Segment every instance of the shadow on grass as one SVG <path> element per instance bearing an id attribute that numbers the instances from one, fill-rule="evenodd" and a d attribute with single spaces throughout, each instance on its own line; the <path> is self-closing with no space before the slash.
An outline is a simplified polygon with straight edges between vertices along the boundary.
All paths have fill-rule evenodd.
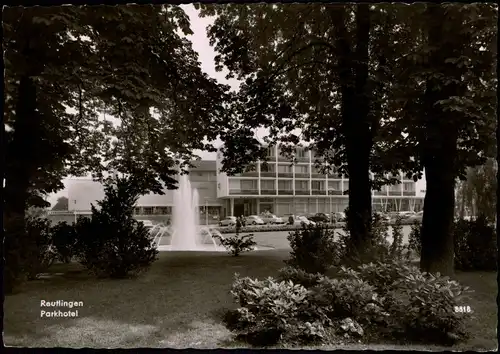
<path id="1" fill-rule="evenodd" d="M 237 307 L 229 293 L 235 272 L 254 278 L 275 277 L 289 255 L 288 249 L 245 253 L 238 257 L 232 257 L 222 252 L 161 252 L 158 261 L 154 263 L 149 271 L 136 278 L 119 280 L 97 279 L 91 276 L 77 263 L 57 264 L 52 267 L 48 278 L 27 283 L 20 293 L 5 297 L 4 337 L 6 345 L 15 346 L 52 347 L 131 348 L 140 347 L 205 348 L 225 347 L 230 348 L 246 347 L 244 343 L 235 342 L 232 335 L 225 327 L 222 320 L 223 311 Z M 457 272 L 456 279 L 475 290 L 469 304 L 474 312 L 470 318 L 471 340 L 451 349 L 481 349 L 490 350 L 496 347 L 496 296 L 497 292 L 496 273 L 478 272 Z M 84 301 L 84 306 L 79 311 L 79 318 L 40 318 L 40 300 Z M 320 346 L 315 349 L 339 348 L 334 346 Z M 393 349 L 405 349 L 398 346 L 388 345 Z"/>
<path id="2" fill-rule="evenodd" d="M 93 278 L 77 263 L 53 265 L 48 278 L 27 283 L 20 294 L 5 297 L 5 333 L 6 345 L 20 346 L 121 347 L 217 347 L 217 341 L 227 337 L 229 333 L 215 314 L 216 310 L 233 303 L 229 290 L 235 273 L 256 278 L 266 277 L 275 274 L 283 265 L 283 261 L 288 255 L 288 251 L 256 251 L 233 257 L 221 252 L 161 252 L 158 261 L 154 263 L 150 270 L 136 278 L 116 280 Z M 79 318 L 40 318 L 40 300 L 53 301 L 83 301 L 84 305 L 79 311 Z M 62 312 L 68 309 L 59 308 Z"/>

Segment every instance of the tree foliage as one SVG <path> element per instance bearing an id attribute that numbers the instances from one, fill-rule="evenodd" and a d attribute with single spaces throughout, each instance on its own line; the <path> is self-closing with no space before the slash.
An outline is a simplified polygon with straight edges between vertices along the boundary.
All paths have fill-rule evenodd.
<path id="1" fill-rule="evenodd" d="M 213 140 L 223 122 L 227 87 L 218 84 L 201 71 L 197 55 L 184 35 L 191 34 L 188 17 L 180 7 L 175 5 L 141 6 L 100 6 L 24 7 L 7 7 L 3 9 L 3 42 L 5 69 L 4 113 L 5 185 L 5 217 L 13 219 L 6 228 L 6 238 L 25 237 L 24 217 L 27 207 L 49 207 L 45 197 L 63 188 L 62 180 L 65 176 L 92 173 L 94 178 L 103 180 L 108 172 L 113 171 L 133 175 L 141 190 L 163 194 L 164 187 L 175 188 L 175 163 L 193 160 L 193 149 L 214 149 L 203 139 Z M 12 245 L 11 254 L 22 252 L 22 243 L 13 239 L 5 244 Z M 117 118 L 117 125 L 102 116 L 104 112 Z M 16 265 L 12 264 L 13 274 L 18 274 Z M 16 256 L 11 256 L 8 262 L 15 262 Z"/>
<path id="2" fill-rule="evenodd" d="M 493 145 L 496 79 L 496 7 L 488 4 L 392 4 L 368 5 L 304 4 L 282 5 L 260 4 L 256 5 L 198 5 L 202 16 L 217 16 L 208 33 L 212 44 L 220 54 L 215 58 L 220 68 L 227 67 L 232 75 L 244 81 L 234 111 L 239 113 L 222 138 L 226 143 L 224 169 L 231 172 L 240 172 L 237 166 L 264 157 L 264 153 L 257 145 L 252 129 L 266 126 L 270 131 L 269 143 L 282 142 L 285 155 L 293 153 L 292 147 L 302 140 L 310 143 L 317 157 L 316 164 L 325 169 L 335 166 L 350 178 L 349 208 L 354 215 L 350 234 L 368 235 L 369 227 L 361 228 L 355 225 L 369 225 L 370 186 L 377 189 L 382 184 L 396 182 L 386 174 L 400 170 L 415 180 L 423 177 L 424 168 L 427 185 L 423 237 L 422 268 L 427 271 L 452 271 L 452 229 L 453 218 L 454 184 L 456 177 L 463 177 L 467 167 L 482 163 Z M 367 170 L 373 171 L 374 179 L 366 183 Z M 252 147 L 237 149 L 238 144 Z"/>
<path id="3" fill-rule="evenodd" d="M 496 161 L 490 158 L 484 165 L 474 167 L 468 169 L 465 181 L 460 181 L 457 190 L 457 204 L 458 214 L 463 218 L 467 212 L 468 215 L 477 216 L 482 215 L 491 222 L 495 221 L 497 207 L 496 209 L 497 201 L 496 197 L 497 189 L 497 177 L 498 165 Z"/>
<path id="4" fill-rule="evenodd" d="M 58 198 L 56 203 L 52 208 L 52 210 L 56 211 L 61 210 L 68 210 L 69 204 L 68 198 L 63 196 Z"/>
<path id="5" fill-rule="evenodd" d="M 11 7 L 4 9 L 4 34 L 6 90 L 5 121 L 7 125 L 7 189 L 18 181 L 37 193 L 48 194 L 62 188 L 60 179 L 67 174 L 78 175 L 89 172 L 102 179 L 104 172 L 111 170 L 144 176 L 144 186 L 158 193 L 162 192 L 161 181 L 171 188 L 176 183 L 171 177 L 176 160 L 192 160 L 192 149 L 210 149 L 203 139 L 213 140 L 223 117 L 222 100 L 227 87 L 219 85 L 201 71 L 197 55 L 184 35 L 191 34 L 188 18 L 181 8 L 173 5 L 155 6 L 131 6 Z M 120 119 L 117 127 L 99 115 L 102 111 Z"/>

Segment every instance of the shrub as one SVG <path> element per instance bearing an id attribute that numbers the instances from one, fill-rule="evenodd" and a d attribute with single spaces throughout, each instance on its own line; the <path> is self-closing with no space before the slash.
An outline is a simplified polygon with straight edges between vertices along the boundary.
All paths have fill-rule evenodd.
<path id="1" fill-rule="evenodd" d="M 381 317 L 385 324 L 383 328 L 387 334 L 404 338 L 410 336 L 413 340 L 424 341 L 429 341 L 446 344 L 451 337 L 459 338 L 464 336 L 465 332 L 462 327 L 463 319 L 463 314 L 455 313 L 453 308 L 463 303 L 463 295 L 469 288 L 460 286 L 457 282 L 450 281 L 449 278 L 420 272 L 419 268 L 409 265 L 401 260 L 393 260 L 387 263 L 373 263 L 360 266 L 355 273 L 356 276 L 373 286 L 376 293 L 380 295 L 383 300 L 380 304 L 390 316 Z M 352 272 L 343 271 L 344 277 L 353 277 Z"/>
<path id="2" fill-rule="evenodd" d="M 430 342 L 446 344 L 452 344 L 457 340 L 465 338 L 467 334 L 463 326 L 465 314 L 455 311 L 456 306 L 463 304 L 462 299 L 468 288 L 439 275 L 432 275 L 416 271 L 412 274 L 404 277 L 392 284 L 391 288 L 386 297 L 386 306 L 391 314 L 388 328 L 392 329 L 394 333 L 401 333 L 403 337 L 424 342 Z"/>
<path id="3" fill-rule="evenodd" d="M 236 228 L 236 232 L 234 236 L 224 238 L 217 235 L 212 237 L 219 239 L 221 244 L 225 247 L 228 252 L 234 256 L 239 256 L 239 254 L 253 250 L 257 244 L 253 239 L 253 234 L 240 235 L 241 226 Z"/>
<path id="4" fill-rule="evenodd" d="M 497 251 L 496 232 L 494 227 L 488 224 L 485 218 L 480 216 L 475 220 L 467 220 L 461 219 L 456 221 L 454 225 L 454 257 L 455 269 L 462 270 L 481 270 L 492 271 L 497 270 L 497 259 L 498 255 Z M 421 226 L 418 224 L 413 224 L 409 237 L 409 248 L 419 255 L 421 254 Z"/>
<path id="5" fill-rule="evenodd" d="M 77 231 L 78 240 L 77 245 L 80 262 L 94 274 L 99 276 L 124 277 L 131 272 L 137 273 L 148 269 L 156 259 L 158 252 L 152 241 L 152 237 L 143 224 L 134 219 L 133 210 L 139 195 L 133 180 L 125 178 L 117 178 L 113 180 L 108 180 L 105 186 L 105 197 L 103 201 L 98 202 L 101 210 L 97 210 L 92 204 L 92 220 L 82 218 L 78 220 Z"/>
<path id="6" fill-rule="evenodd" d="M 77 236 L 76 229 L 76 225 L 71 225 L 66 222 L 59 222 L 51 228 L 51 231 L 53 244 L 57 252 L 59 260 L 62 262 L 69 263 L 76 254 Z"/>
<path id="7" fill-rule="evenodd" d="M 362 250 L 358 250 L 353 247 L 352 240 L 348 226 L 348 222 L 343 226 L 343 235 L 341 236 L 341 240 L 345 245 L 345 251 L 343 256 L 342 263 L 348 266 L 355 267 L 360 264 L 378 261 L 388 259 L 391 253 L 391 245 L 388 240 L 389 236 L 389 223 L 383 220 L 379 213 L 373 213 L 371 221 L 371 236 L 369 242 L 367 242 Z M 348 209 L 346 209 L 346 217 L 348 221 L 350 216 Z"/>
<path id="8" fill-rule="evenodd" d="M 408 244 L 409 250 L 410 250 L 414 252 L 419 256 L 421 255 L 421 224 L 417 222 L 413 222 L 415 223 L 411 226 L 411 230 L 409 236 L 409 246 Z"/>
<path id="9" fill-rule="evenodd" d="M 248 278 L 239 278 L 237 274 L 231 293 L 241 307 L 226 317 L 226 322 L 230 317 L 232 324 L 229 328 L 237 333 L 237 338 L 255 345 L 272 345 L 280 341 L 292 343 L 296 342 L 303 343 L 319 341 L 324 337 L 324 329 L 321 323 L 310 310 L 309 303 L 307 299 L 308 291 L 303 286 L 284 281 L 278 282 L 271 277 L 261 281 Z"/>
<path id="10" fill-rule="evenodd" d="M 26 273 L 29 280 L 36 279 L 39 274 L 45 272 L 53 263 L 57 257 L 57 253 L 52 245 L 51 228 L 50 220 L 45 218 L 29 217 L 26 220 L 26 236 L 29 243 L 24 251 L 26 258 L 24 270 Z"/>
<path id="11" fill-rule="evenodd" d="M 391 290 L 392 285 L 401 279 L 420 272 L 415 266 L 410 265 L 406 262 L 401 260 L 393 259 L 385 262 L 379 262 L 360 265 L 356 270 L 357 276 L 375 287 L 375 290 L 379 295 L 384 296 Z M 340 272 L 341 276 L 345 276 L 346 275 L 345 271 Z"/>
<path id="12" fill-rule="evenodd" d="M 278 281 L 291 281 L 295 284 L 299 284 L 307 288 L 313 287 L 313 286 L 317 285 L 324 276 L 319 273 L 314 274 L 308 273 L 301 269 L 294 267 L 288 266 L 279 270 Z"/>
<path id="13" fill-rule="evenodd" d="M 487 219 L 483 216 L 479 216 L 475 221 L 458 220 L 455 224 L 454 233 L 455 259 L 455 268 L 461 270 L 481 270 L 492 271 L 497 270 L 497 259 L 498 255 L 497 250 L 496 232 L 493 226 L 489 225 Z"/>
<path id="14" fill-rule="evenodd" d="M 304 226 L 301 230 L 289 233 L 288 238 L 292 250 L 290 259 L 285 261 L 287 265 L 299 268 L 309 273 L 319 273 L 323 274 L 332 266 L 339 263 L 343 251 L 342 244 L 334 242 L 334 232 L 321 226 L 309 227 Z"/>
<path id="15" fill-rule="evenodd" d="M 390 249 L 391 258 L 396 259 L 410 259 L 411 251 L 407 245 L 403 245 L 403 239 L 404 235 L 403 230 L 402 219 L 399 214 L 396 218 L 395 222 L 392 226 L 392 230 L 393 242 Z"/>
<path id="16" fill-rule="evenodd" d="M 318 282 L 318 285 L 312 288 L 312 300 L 317 307 L 321 308 L 321 312 L 328 318 L 333 321 L 348 318 L 353 318 L 357 320 L 361 319 L 366 320 L 365 309 L 368 304 L 372 303 L 378 306 L 378 298 L 374 287 L 367 282 L 354 275 L 348 278 L 332 279 L 325 277 Z M 370 323 L 369 320 L 364 323 Z"/>

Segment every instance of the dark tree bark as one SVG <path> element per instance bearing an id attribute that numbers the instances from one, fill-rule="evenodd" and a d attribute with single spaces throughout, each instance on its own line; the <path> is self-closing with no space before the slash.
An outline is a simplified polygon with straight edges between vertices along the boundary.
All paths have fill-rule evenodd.
<path id="1" fill-rule="evenodd" d="M 424 213 L 422 227 L 422 248 L 420 266 L 422 271 L 434 273 L 438 272 L 447 275 L 452 275 L 454 271 L 454 241 L 453 234 L 455 203 L 455 194 L 456 172 L 455 163 L 457 156 L 457 146 L 458 138 L 457 117 L 453 117 L 451 111 L 443 111 L 437 102 L 452 96 L 460 96 L 465 88 L 455 84 L 446 84 L 434 78 L 427 80 L 426 92 L 423 98 L 425 103 L 426 111 L 423 139 L 421 143 L 423 147 L 423 156 L 422 161 L 424 166 L 427 186 L 424 202 Z M 428 43 L 429 47 L 434 48 L 429 57 L 428 65 L 430 70 L 439 71 L 446 76 L 456 75 L 456 68 L 445 64 L 445 59 L 451 50 L 443 40 L 442 20 L 443 16 L 441 5 L 428 5 L 428 16 L 429 22 Z"/>
<path id="2" fill-rule="evenodd" d="M 358 254 L 362 254 L 371 238 L 371 187 L 369 175 L 370 163 L 370 157 L 373 141 L 369 118 L 369 99 L 367 91 L 368 73 L 368 46 L 370 27 L 370 16 L 368 4 L 357 5 L 356 22 L 356 52 L 352 51 L 348 42 L 344 19 L 338 22 L 338 36 L 337 47 L 339 51 L 339 73 L 342 97 L 342 112 L 349 181 L 348 227 L 350 232 L 353 247 Z"/>

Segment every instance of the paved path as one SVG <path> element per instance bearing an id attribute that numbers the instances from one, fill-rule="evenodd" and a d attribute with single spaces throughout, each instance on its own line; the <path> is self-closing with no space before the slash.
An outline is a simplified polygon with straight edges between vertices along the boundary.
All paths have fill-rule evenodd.
<path id="1" fill-rule="evenodd" d="M 289 231 L 279 231 L 277 232 L 253 232 L 254 238 L 258 245 L 259 245 L 277 248 L 278 249 L 291 249 L 287 238 Z M 403 244 L 407 244 L 409 235 L 411 230 L 411 226 L 407 225 L 403 225 Z M 392 242 L 393 241 L 392 234 L 392 227 L 389 227 L 389 241 Z M 343 232 L 342 229 L 336 229 L 336 232 L 341 233 Z M 223 236 L 232 236 L 235 234 L 225 234 Z M 242 233 L 247 235 L 247 232 Z"/>

